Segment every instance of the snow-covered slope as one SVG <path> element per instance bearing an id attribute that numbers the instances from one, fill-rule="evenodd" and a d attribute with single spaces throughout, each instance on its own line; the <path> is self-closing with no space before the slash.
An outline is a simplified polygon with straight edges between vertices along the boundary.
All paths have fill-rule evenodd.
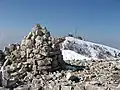
<path id="1" fill-rule="evenodd" d="M 62 48 L 63 58 L 66 59 L 70 59 L 68 60 L 73 59 L 80 59 L 78 58 L 83 59 L 90 59 L 88 58 L 97 59 L 105 59 L 116 58 L 120 57 L 120 50 L 113 48 L 103 45 L 94 43 L 88 41 L 80 40 L 76 38 L 72 37 L 65 37 L 65 40 L 62 44 Z"/>
<path id="2" fill-rule="evenodd" d="M 63 58 L 65 60 L 82 60 L 87 59 L 85 60 L 90 60 L 92 58 L 86 57 L 75 52 L 70 50 L 62 50 Z"/>

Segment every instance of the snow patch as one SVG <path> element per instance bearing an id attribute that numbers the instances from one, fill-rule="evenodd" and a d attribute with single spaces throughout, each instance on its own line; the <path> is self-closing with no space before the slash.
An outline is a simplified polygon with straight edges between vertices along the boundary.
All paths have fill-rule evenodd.
<path id="1" fill-rule="evenodd" d="M 90 58 L 83 56 L 73 51 L 69 50 L 62 50 L 63 59 L 66 60 L 90 60 Z"/>

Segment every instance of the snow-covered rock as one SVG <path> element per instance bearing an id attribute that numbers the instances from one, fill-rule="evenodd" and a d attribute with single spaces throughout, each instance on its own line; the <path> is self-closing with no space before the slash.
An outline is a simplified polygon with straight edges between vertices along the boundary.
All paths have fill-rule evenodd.
<path id="1" fill-rule="evenodd" d="M 108 46 L 103 45 L 91 42 L 82 40 L 72 37 L 65 37 L 65 40 L 62 44 L 62 51 L 64 60 L 69 59 L 69 60 L 78 59 L 76 60 L 81 59 L 91 59 L 89 58 L 94 59 L 106 59 L 119 58 L 120 56 L 120 50 L 113 48 L 112 48 Z"/>

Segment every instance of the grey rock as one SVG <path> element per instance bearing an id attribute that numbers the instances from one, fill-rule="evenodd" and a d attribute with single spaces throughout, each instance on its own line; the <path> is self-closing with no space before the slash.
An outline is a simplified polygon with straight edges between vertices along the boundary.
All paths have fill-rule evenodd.
<path id="1" fill-rule="evenodd" d="M 33 65 L 32 71 L 33 69 L 33 71 L 37 71 L 37 65 Z"/>
<path id="2" fill-rule="evenodd" d="M 40 30 L 44 33 L 42 34 L 46 34 L 47 32 L 47 30 L 46 29 L 42 29 Z"/>
<path id="3" fill-rule="evenodd" d="M 46 86 L 45 85 L 44 90 L 53 90 L 53 88 Z"/>
<path id="4" fill-rule="evenodd" d="M 115 66 L 115 67 L 120 70 L 120 63 Z"/>
<path id="5" fill-rule="evenodd" d="M 29 58 L 33 58 L 34 54 L 32 52 L 29 56 Z"/>
<path id="6" fill-rule="evenodd" d="M 4 47 L 4 52 L 7 56 L 10 52 L 8 47 Z M 2 50 L 1 51 L 2 53 Z"/>
<path id="7" fill-rule="evenodd" d="M 61 86 L 61 90 L 72 90 L 72 86 Z"/>
<path id="8" fill-rule="evenodd" d="M 77 76 L 73 75 L 69 72 L 69 74 L 68 72 L 66 77 L 67 79 L 72 81 L 79 82 L 80 80 Z"/>
<path id="9" fill-rule="evenodd" d="M 62 73 L 57 73 L 55 76 L 58 78 L 63 76 Z"/>
<path id="10" fill-rule="evenodd" d="M 76 82 L 76 83 L 80 81 L 80 79 L 76 76 L 72 76 L 68 79 L 75 82 Z"/>
<path id="11" fill-rule="evenodd" d="M 16 72 L 13 73 L 11 73 L 11 77 L 12 75 L 13 77 L 19 74 Z"/>
<path id="12" fill-rule="evenodd" d="M 53 87 L 53 90 L 60 90 L 60 86 L 58 85 L 57 85 Z"/>
<path id="13" fill-rule="evenodd" d="M 25 41 L 25 45 L 30 48 L 32 48 L 32 46 L 33 42 L 29 39 Z"/>
<path id="14" fill-rule="evenodd" d="M 27 54 L 27 58 L 29 58 L 29 56 L 32 51 L 32 49 L 27 48 L 26 53 Z"/>
<path id="15" fill-rule="evenodd" d="M 98 90 L 98 87 L 97 86 L 89 85 L 91 84 L 86 84 L 85 89 L 86 90 Z"/>
<path id="16" fill-rule="evenodd" d="M 20 86 L 16 88 L 13 89 L 15 90 L 29 90 L 29 87 L 26 85 L 22 85 L 24 86 Z"/>
<path id="17" fill-rule="evenodd" d="M 3 87 L 0 87 L 0 90 L 11 90 Z"/>
<path id="18" fill-rule="evenodd" d="M 43 36 L 43 32 L 40 30 L 36 30 L 35 35 L 36 33 L 36 36 L 40 35 L 38 36 Z"/>
<path id="19" fill-rule="evenodd" d="M 31 31 L 27 36 L 26 39 L 31 39 L 31 38 L 33 35 Z"/>
<path id="20" fill-rule="evenodd" d="M 8 72 L 8 68 L 6 66 L 5 68 L 7 61 L 5 61 L 5 62 L 1 69 L 2 75 L 2 86 L 7 87 L 8 86 L 8 82 L 10 78 L 10 76 Z"/>
<path id="21" fill-rule="evenodd" d="M 16 47 L 16 45 L 14 44 L 9 44 L 9 46 L 8 47 L 10 52 L 14 51 Z"/>
<path id="22" fill-rule="evenodd" d="M 32 31 L 35 31 L 41 29 L 43 28 L 39 25 L 41 24 L 35 24 L 32 29 Z"/>
<path id="23" fill-rule="evenodd" d="M 33 53 L 36 54 L 40 53 L 39 52 L 39 49 L 33 49 Z"/>
<path id="24" fill-rule="evenodd" d="M 26 54 L 26 52 L 25 51 L 21 51 L 21 57 L 24 58 Z"/>
<path id="25" fill-rule="evenodd" d="M 43 44 L 43 41 L 41 40 L 36 40 L 35 46 L 37 47 Z"/>
<path id="26" fill-rule="evenodd" d="M 85 87 L 80 85 L 76 85 L 74 88 L 74 90 L 85 90 Z"/>
<path id="27" fill-rule="evenodd" d="M 0 68 L 1 68 L 5 60 L 5 54 L 1 49 L 0 51 Z"/>
<path id="28" fill-rule="evenodd" d="M 2 86 L 2 72 L 0 70 L 0 86 Z"/>
<path id="29" fill-rule="evenodd" d="M 17 68 L 21 68 L 22 67 L 22 63 L 18 63 Z"/>
<path id="30" fill-rule="evenodd" d="M 89 83 L 92 85 L 103 85 L 98 81 L 90 81 Z"/>

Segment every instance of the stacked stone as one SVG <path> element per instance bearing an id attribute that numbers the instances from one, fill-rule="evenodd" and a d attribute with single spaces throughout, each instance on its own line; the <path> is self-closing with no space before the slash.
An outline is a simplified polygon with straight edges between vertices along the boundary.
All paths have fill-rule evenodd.
<path id="1" fill-rule="evenodd" d="M 0 68 L 1 68 L 5 60 L 4 57 L 5 59 L 5 55 L 3 51 L 1 49 L 0 52 Z"/>
<path id="2" fill-rule="evenodd" d="M 6 46 L 4 51 L 6 55 L 5 60 L 6 58 L 6 65 L 3 66 L 3 76 L 6 76 L 4 74 L 4 72 L 8 72 L 6 77 L 2 77 L 4 82 L 5 80 L 7 84 L 6 84 L 3 83 L 3 86 L 10 86 L 8 83 L 12 81 L 17 81 L 14 83 L 21 83 L 25 82 L 29 83 L 34 82 L 35 78 L 40 79 L 42 74 L 47 74 L 47 72 L 54 71 L 60 69 L 62 63 L 62 66 L 65 62 L 63 60 L 62 54 L 59 45 L 59 41 L 56 41 L 55 38 L 54 38 L 50 36 L 50 32 L 45 28 L 43 28 L 38 24 L 33 27 L 31 32 L 22 40 L 20 44 L 12 44 L 7 47 Z"/>

